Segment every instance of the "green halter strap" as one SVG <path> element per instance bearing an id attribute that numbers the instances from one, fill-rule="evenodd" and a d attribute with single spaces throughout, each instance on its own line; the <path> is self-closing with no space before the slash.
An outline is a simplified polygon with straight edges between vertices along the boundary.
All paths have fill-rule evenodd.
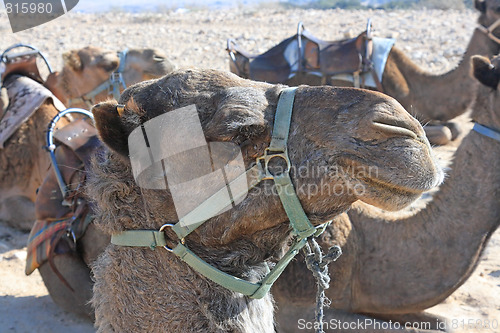
<path id="1" fill-rule="evenodd" d="M 189 221 L 200 221 L 197 217 L 201 214 L 205 216 L 214 216 L 229 204 L 224 198 L 227 196 L 226 187 L 220 190 L 194 209 L 175 224 L 165 224 L 158 230 L 129 230 L 112 236 L 111 243 L 122 246 L 134 246 L 155 248 L 161 246 L 175 254 L 197 272 L 218 284 L 228 289 L 256 299 L 264 297 L 274 283 L 297 253 L 306 243 L 308 237 L 320 235 L 324 230 L 327 224 L 317 227 L 312 225 L 306 215 L 295 192 L 289 173 L 291 165 L 287 153 L 287 143 L 296 88 L 286 88 L 281 92 L 276 112 L 271 142 L 263 156 L 256 159 L 258 163 L 230 183 L 237 182 L 243 177 L 250 179 L 249 190 L 265 179 L 273 179 L 277 188 L 279 196 L 289 220 L 295 236 L 294 242 L 288 251 L 271 271 L 267 266 L 267 275 L 258 283 L 253 283 L 225 273 L 205 262 L 184 245 L 184 238 L 206 221 L 194 223 Z M 287 164 L 287 169 L 279 175 L 273 175 L 268 168 L 269 161 L 274 158 L 283 158 Z M 170 226 L 181 241 L 172 249 L 167 247 L 164 230 Z M 245 195 L 246 191 L 232 193 L 233 201 L 237 201 Z"/>

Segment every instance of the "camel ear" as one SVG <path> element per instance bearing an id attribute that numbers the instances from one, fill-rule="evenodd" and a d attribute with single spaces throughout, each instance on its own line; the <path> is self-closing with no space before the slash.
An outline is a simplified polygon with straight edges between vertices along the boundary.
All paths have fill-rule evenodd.
<path id="1" fill-rule="evenodd" d="M 474 2 L 475 8 L 481 12 L 481 13 L 485 13 L 486 11 L 486 4 L 485 0 L 475 0 Z"/>
<path id="2" fill-rule="evenodd" d="M 83 65 L 81 59 L 76 50 L 71 50 L 71 51 L 63 53 L 63 56 L 62 54 L 64 64 L 76 71 L 80 71 L 83 69 Z"/>
<path id="3" fill-rule="evenodd" d="M 237 144 L 265 135 L 267 130 L 267 122 L 264 117 L 264 111 L 268 105 L 264 90 L 246 87 L 233 87 L 225 90 L 213 99 L 216 106 L 216 111 L 205 127 L 205 134 L 208 139 L 215 141 L 231 141 Z"/>
<path id="4" fill-rule="evenodd" d="M 100 139 L 111 149 L 116 152 L 125 157 L 128 157 L 129 153 L 128 142 L 128 137 L 130 133 L 124 119 L 122 119 L 121 112 L 118 105 L 116 101 L 107 101 L 96 105 L 91 109 L 94 116 L 94 121 L 99 134 Z"/>
<path id="5" fill-rule="evenodd" d="M 475 78 L 483 84 L 494 89 L 496 89 L 500 80 L 500 73 L 497 72 L 495 68 L 491 63 L 490 60 L 485 57 L 476 55 L 472 57 L 473 74 Z"/>

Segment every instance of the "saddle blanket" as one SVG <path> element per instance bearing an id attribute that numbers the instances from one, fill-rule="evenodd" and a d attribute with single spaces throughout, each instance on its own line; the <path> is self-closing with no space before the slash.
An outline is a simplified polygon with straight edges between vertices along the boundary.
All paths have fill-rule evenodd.
<path id="1" fill-rule="evenodd" d="M 91 214 L 87 214 L 85 218 L 75 218 L 71 215 L 62 219 L 46 220 L 37 220 L 34 225 L 29 235 L 27 249 L 27 257 L 25 269 L 25 274 L 29 275 L 44 263 L 49 260 L 51 253 L 60 254 L 54 251 L 60 239 L 69 233 L 74 235 L 75 239 L 79 239 L 85 232 L 88 225 L 89 225 L 93 218 Z"/>
<path id="2" fill-rule="evenodd" d="M 39 83 L 25 76 L 15 76 L 10 78 L 4 83 L 7 90 L 9 101 L 9 105 L 0 118 L 0 149 L 4 147 L 5 142 L 18 130 L 20 126 L 30 118 L 34 113 L 47 99 L 51 99 L 54 106 L 60 111 L 66 109 L 63 103 L 53 95 L 51 91 L 46 88 Z"/>

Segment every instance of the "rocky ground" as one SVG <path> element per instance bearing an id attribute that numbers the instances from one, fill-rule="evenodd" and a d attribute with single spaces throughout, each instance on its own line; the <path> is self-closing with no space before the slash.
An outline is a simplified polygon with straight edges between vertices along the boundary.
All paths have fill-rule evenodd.
<path id="1" fill-rule="evenodd" d="M 376 36 L 397 38 L 396 46 L 406 51 L 415 63 L 433 73 L 440 73 L 451 69 L 459 62 L 476 24 L 477 13 L 472 10 L 454 11 L 420 10 L 405 11 L 285 10 L 273 6 L 214 11 L 203 10 L 133 14 L 116 11 L 103 14 L 70 14 L 36 28 L 12 34 L 5 12 L 0 13 L 0 51 L 15 43 L 27 43 L 38 47 L 45 53 L 55 69 L 61 68 L 61 54 L 65 51 L 90 45 L 99 46 L 117 51 L 129 47 L 155 47 L 161 49 L 179 66 L 192 66 L 226 70 L 228 66 L 228 57 L 225 50 L 227 38 L 234 38 L 244 48 L 253 53 L 261 53 L 285 38 L 295 34 L 298 22 L 303 20 L 305 27 L 320 38 L 334 40 L 356 35 L 365 29 L 367 19 L 372 18 Z M 27 278 L 24 274 L 25 246 L 27 235 L 9 228 L 0 223 L 0 332 L 93 332 L 92 325 L 84 320 L 60 310 L 51 300 L 37 272 Z M 493 237 L 476 271 L 466 284 L 441 304 L 434 307 L 429 311 L 459 322 L 494 320 L 500 321 L 500 235 L 498 231 Z M 496 329 L 474 329 L 470 326 L 455 331 L 460 332 L 500 332 L 500 327 Z"/>

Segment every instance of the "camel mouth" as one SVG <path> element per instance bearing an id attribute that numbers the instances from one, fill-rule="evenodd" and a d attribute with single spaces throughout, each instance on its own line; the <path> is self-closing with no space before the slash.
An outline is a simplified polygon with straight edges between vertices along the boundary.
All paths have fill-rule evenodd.
<path id="1" fill-rule="evenodd" d="M 407 184 L 397 184 L 393 182 L 389 182 L 379 178 L 371 178 L 365 177 L 367 178 L 360 178 L 360 181 L 364 183 L 368 186 L 379 189 L 389 190 L 392 193 L 396 193 L 400 194 L 404 196 L 411 196 L 420 195 L 425 192 L 430 190 L 435 186 L 429 185 L 431 186 L 416 187 L 412 187 Z"/>
<path id="2" fill-rule="evenodd" d="M 386 182 L 382 180 L 373 178 L 361 179 L 360 180 L 361 185 L 365 187 L 365 192 L 359 194 L 357 198 L 362 201 L 371 205 L 390 211 L 396 211 L 404 208 L 418 199 L 422 194 L 426 192 L 425 190 L 417 189 Z"/>
<path id="3" fill-rule="evenodd" d="M 385 162 L 381 163 L 375 163 L 367 165 L 363 159 L 358 156 L 353 154 L 340 161 L 339 165 L 344 169 L 351 182 L 365 191 L 365 189 L 372 189 L 381 193 L 399 193 L 403 195 L 412 197 L 431 190 L 442 183 L 444 179 L 444 172 L 432 155 L 432 151 L 429 146 L 430 155 L 421 156 L 427 160 L 425 163 L 419 163 L 418 159 L 401 164 L 386 165 Z M 417 138 L 415 145 L 421 148 L 422 144 Z M 394 170 L 402 170 L 395 174 Z M 373 158 L 378 158 L 374 155 Z"/>

